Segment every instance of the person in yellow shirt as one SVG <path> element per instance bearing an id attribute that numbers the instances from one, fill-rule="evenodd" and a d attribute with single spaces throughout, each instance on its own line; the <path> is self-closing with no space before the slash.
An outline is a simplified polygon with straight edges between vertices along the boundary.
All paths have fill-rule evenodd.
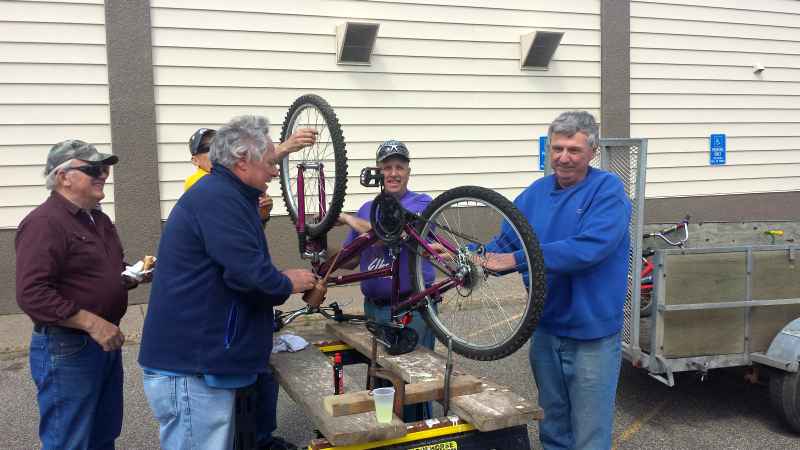
<path id="1" fill-rule="evenodd" d="M 217 131 L 209 128 L 200 128 L 190 137 L 189 144 L 192 164 L 198 169 L 184 181 L 184 193 L 200 179 L 211 172 L 212 164 L 208 155 L 212 141 Z M 276 160 L 279 161 L 294 148 L 310 145 L 315 141 L 317 132 L 313 129 L 306 128 L 298 130 L 288 138 L 287 142 L 276 145 Z M 269 220 L 274 201 L 266 193 L 259 198 L 259 213 L 264 224 Z"/>
<path id="2" fill-rule="evenodd" d="M 204 176 L 210 173 L 212 165 L 208 155 L 211 142 L 216 133 L 216 130 L 207 128 L 200 128 L 192 135 L 189 141 L 189 146 L 192 164 L 198 169 L 184 181 L 184 192 L 188 190 L 194 183 Z"/>

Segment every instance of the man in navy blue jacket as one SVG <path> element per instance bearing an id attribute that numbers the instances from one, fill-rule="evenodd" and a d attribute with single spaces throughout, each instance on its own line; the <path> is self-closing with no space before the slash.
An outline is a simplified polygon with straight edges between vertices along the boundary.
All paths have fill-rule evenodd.
<path id="1" fill-rule="evenodd" d="M 598 142 L 598 127 L 593 116 L 584 110 L 562 113 L 549 127 L 550 162 L 555 174 L 536 180 L 517 197 L 515 204 L 525 215 L 539 239 L 545 262 L 547 290 L 543 314 L 531 342 L 530 359 L 545 417 L 540 423 L 540 439 L 545 449 L 607 449 L 611 447 L 615 395 L 621 360 L 620 330 L 623 324 L 629 259 L 629 226 L 631 206 L 620 179 L 613 174 L 590 167 Z M 490 254 L 486 266 L 495 270 L 516 267 L 522 270 L 522 253 L 505 226 L 489 251 L 510 244 L 517 252 Z"/>
<path id="2" fill-rule="evenodd" d="M 273 307 L 281 304 L 292 294 L 310 289 L 315 281 L 312 272 L 304 269 L 279 270 L 272 264 L 266 239 L 257 209 L 258 199 L 266 189 L 266 184 L 279 173 L 274 163 L 284 154 L 314 142 L 315 134 L 307 130 L 291 138 L 277 151 L 270 138 L 266 118 L 241 115 L 218 130 L 210 152 L 213 168 L 211 174 L 201 179 L 177 201 L 165 225 L 158 252 L 158 269 L 154 279 L 142 338 L 139 362 L 143 369 L 145 395 L 159 423 L 161 446 L 166 449 L 201 448 L 230 449 L 233 444 L 235 391 L 256 382 L 258 375 L 267 373 L 272 344 Z"/>

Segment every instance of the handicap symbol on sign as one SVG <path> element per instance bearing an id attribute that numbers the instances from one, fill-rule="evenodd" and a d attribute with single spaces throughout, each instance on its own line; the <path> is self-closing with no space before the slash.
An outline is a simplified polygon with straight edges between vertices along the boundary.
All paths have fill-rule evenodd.
<path id="1" fill-rule="evenodd" d="M 710 165 L 724 165 L 726 162 L 726 139 L 725 134 L 711 134 L 709 141 Z"/>

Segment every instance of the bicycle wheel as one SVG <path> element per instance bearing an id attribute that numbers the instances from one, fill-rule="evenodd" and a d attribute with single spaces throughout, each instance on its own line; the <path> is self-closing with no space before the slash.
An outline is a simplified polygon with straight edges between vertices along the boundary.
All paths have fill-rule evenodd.
<path id="1" fill-rule="evenodd" d="M 426 241 L 447 242 L 457 250 L 446 254 L 450 267 L 431 263 L 429 256 L 415 248 L 409 262 L 413 286 L 416 291 L 421 291 L 432 283 L 448 279 L 457 280 L 458 286 L 429 298 L 422 310 L 423 316 L 443 344 L 452 337 L 453 350 L 466 357 L 478 360 L 495 360 L 510 355 L 522 346 L 532 334 L 542 312 L 545 292 L 544 264 L 537 238 L 522 213 L 506 198 L 489 189 L 472 186 L 463 186 L 446 191 L 433 200 L 424 211 L 417 230 Z M 490 271 L 482 266 L 493 253 L 509 253 L 521 248 L 527 272 L 514 269 L 499 273 Z M 495 239 L 501 229 L 503 224 L 503 239 Z"/>
<path id="2" fill-rule="evenodd" d="M 640 296 L 640 318 L 646 318 L 651 316 L 652 310 L 652 291 L 641 291 Z"/>
<path id="3" fill-rule="evenodd" d="M 298 167 L 302 164 L 306 169 L 304 173 L 304 212 L 307 234 L 313 237 L 321 237 L 334 225 L 343 205 L 347 179 L 347 167 L 345 141 L 337 118 L 331 106 L 322 98 L 316 95 L 309 94 L 299 97 L 290 107 L 283 122 L 281 141 L 285 141 L 292 133 L 301 128 L 312 128 L 318 131 L 316 143 L 284 157 L 280 163 L 280 185 L 285 206 L 293 222 L 297 222 L 299 206 L 297 183 Z"/>

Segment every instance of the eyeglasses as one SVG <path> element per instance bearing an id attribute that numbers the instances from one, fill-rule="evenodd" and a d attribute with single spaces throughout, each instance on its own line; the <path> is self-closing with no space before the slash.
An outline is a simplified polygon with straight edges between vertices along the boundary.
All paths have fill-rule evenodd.
<path id="1" fill-rule="evenodd" d="M 71 170 L 76 170 L 81 172 L 92 178 L 99 178 L 102 174 L 108 175 L 110 172 L 110 166 L 106 165 L 85 165 L 81 166 L 64 168 L 64 172 L 67 172 Z"/>

